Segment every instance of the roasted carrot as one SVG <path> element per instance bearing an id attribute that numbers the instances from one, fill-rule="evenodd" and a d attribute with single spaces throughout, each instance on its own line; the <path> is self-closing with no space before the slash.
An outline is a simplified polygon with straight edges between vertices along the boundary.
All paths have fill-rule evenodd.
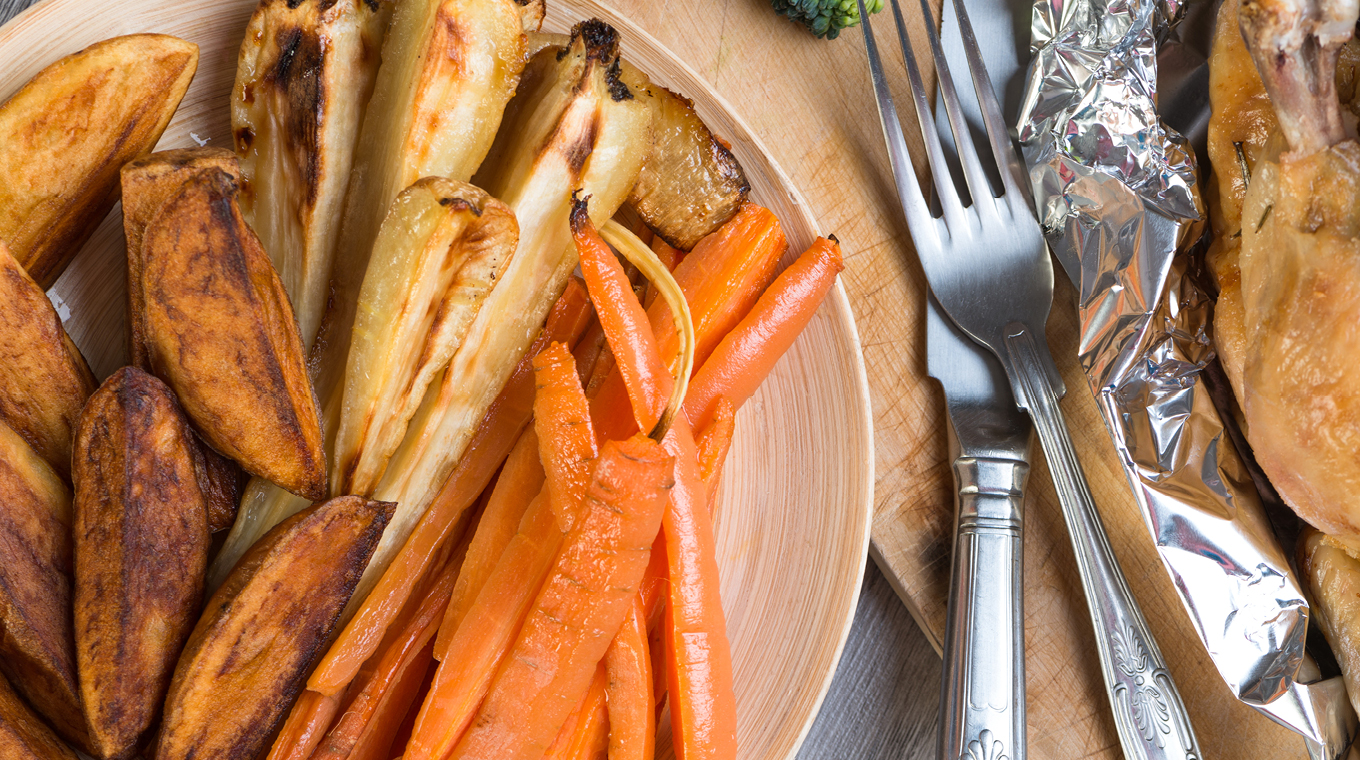
<path id="1" fill-rule="evenodd" d="M 563 536 L 544 490 L 529 505 L 515 537 L 509 543 L 470 609 L 454 633 L 420 713 L 405 755 L 406 760 L 439 760 L 445 757 L 462 735 L 475 715 L 503 658 L 512 645 L 562 543 Z"/>
<path id="2" fill-rule="evenodd" d="M 307 760 L 324 737 L 327 730 L 339 710 L 341 695 L 325 695 L 309 690 L 304 690 L 295 703 L 266 760 Z"/>
<path id="3" fill-rule="evenodd" d="M 609 720 L 609 760 L 652 760 L 654 753 L 656 718 L 646 616 L 642 599 L 638 596 L 633 599 L 631 612 L 606 653 L 605 662 L 607 674 L 607 700 Z"/>
<path id="4" fill-rule="evenodd" d="M 736 757 L 735 710 L 730 651 L 721 601 L 713 531 L 707 506 L 707 493 L 698 469 L 695 445 L 685 416 L 680 414 L 662 444 L 676 458 L 675 483 L 663 523 L 667 546 L 670 583 L 665 619 L 667 686 L 674 744 L 678 760 L 730 760 Z"/>
<path id="5" fill-rule="evenodd" d="M 431 688 L 438 663 L 432 657 L 417 693 L 406 714 L 399 722 L 392 741 L 388 758 L 400 760 L 412 734 L 416 718 Z"/>
<path id="6" fill-rule="evenodd" d="M 712 419 L 700 434 L 696 442 L 700 475 L 705 485 L 708 495 L 708 508 L 711 515 L 714 510 L 722 468 L 731 445 L 735 425 L 733 404 L 724 396 L 719 396 Z"/>
<path id="7" fill-rule="evenodd" d="M 660 377 L 669 377 L 669 372 L 662 360 L 646 314 L 638 300 L 621 264 L 590 221 L 585 200 L 577 198 L 573 202 L 571 221 L 573 235 L 580 258 L 580 264 L 592 302 L 597 305 L 597 314 L 625 383 L 639 429 L 649 432 L 661 416 L 659 410 L 652 417 L 652 410 L 664 408 L 668 398 L 654 395 L 661 387 Z"/>
<path id="8" fill-rule="evenodd" d="M 554 343 L 538 355 L 533 362 L 537 385 L 534 404 L 535 427 L 538 433 L 540 457 L 546 476 L 546 486 L 550 502 L 563 531 L 569 530 L 574 521 L 586 489 L 597 453 L 597 446 L 589 412 L 589 404 L 580 383 L 574 358 L 565 346 Z"/>
<path id="9" fill-rule="evenodd" d="M 505 462 L 487 505 L 477 525 L 454 587 L 443 621 L 440 625 L 434 651 L 435 658 L 442 661 L 456 630 L 499 560 L 506 547 L 513 538 L 530 503 L 542 488 L 545 476 L 539 460 L 538 439 L 533 427 L 529 427 L 521 435 Z"/>
<path id="10" fill-rule="evenodd" d="M 477 716 L 456 746 L 451 758 L 539 758 L 548 749 L 571 710 L 578 705 L 609 645 L 624 622 L 649 559 L 650 547 L 659 527 L 673 480 L 674 460 L 658 444 L 640 435 L 626 441 L 606 443 L 597 459 L 582 510 L 556 558 L 552 572 L 538 594 L 510 655 L 505 657 Z"/>
<path id="11" fill-rule="evenodd" d="M 437 548 L 445 543 L 458 518 L 482 493 L 529 420 L 533 396 L 532 356 L 552 341 L 573 341 L 583 332 L 592 314 L 586 291 L 580 281 L 574 278 L 552 309 L 542 333 L 503 388 L 472 439 L 466 452 L 383 576 L 309 678 L 307 689 L 327 695 L 340 694 L 381 642 L 392 619 L 406 603 L 416 580 L 424 575 Z"/>
<path id="12" fill-rule="evenodd" d="M 653 236 L 649 244 L 653 251 L 662 262 L 673 272 L 685 257 L 686 253 L 672 246 L 659 236 Z"/>
<path id="13" fill-rule="evenodd" d="M 718 397 L 725 396 L 738 408 L 750 397 L 809 322 L 844 266 L 838 244 L 833 240 L 820 238 L 781 274 L 737 326 L 725 337 L 694 378 L 686 397 L 685 408 L 695 429 L 702 429 L 712 417 Z"/>
<path id="14" fill-rule="evenodd" d="M 544 755 L 542 760 L 594 760 L 597 755 L 607 751 L 612 727 L 607 701 L 607 672 L 602 662 L 582 701 L 565 722 L 557 737 Z"/>

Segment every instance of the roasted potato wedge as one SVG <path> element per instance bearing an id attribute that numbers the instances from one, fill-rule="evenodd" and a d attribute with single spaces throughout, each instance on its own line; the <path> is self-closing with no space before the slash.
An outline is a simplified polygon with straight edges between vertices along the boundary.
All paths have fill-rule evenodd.
<path id="1" fill-rule="evenodd" d="M 0 675 L 0 756 L 8 760 L 77 760 L 77 756 L 72 749 L 62 742 L 20 698 L 12 689 L 4 677 Z"/>
<path id="2" fill-rule="evenodd" d="M 118 199 L 118 171 L 124 163 L 152 149 L 171 119 L 197 70 L 198 46 L 168 35 L 139 34 L 105 40 L 48 66 L 0 107 L 0 239 L 8 241 L 14 256 L 44 290 L 51 286 Z"/>
<path id="3" fill-rule="evenodd" d="M 206 147 L 158 152 L 129 162 L 120 170 L 123 222 L 128 259 L 127 270 L 128 308 L 127 312 L 129 364 L 150 372 L 150 364 L 145 343 L 144 300 L 142 293 L 142 244 L 146 227 L 169 199 L 175 195 L 188 180 L 203 171 L 215 168 L 234 178 L 240 178 L 240 166 L 234 153 L 225 149 Z"/>
<path id="4" fill-rule="evenodd" d="M 649 227 L 674 247 L 687 251 L 734 216 L 746 200 L 751 185 L 727 144 L 715 137 L 694 110 L 692 101 L 651 82 L 639 69 L 623 62 L 620 76 L 651 110 L 654 141 L 651 151 L 626 202 L 636 210 Z"/>
<path id="5" fill-rule="evenodd" d="M 353 0 L 262 0 L 252 15 L 241 46 L 232 98 L 232 131 L 244 178 L 240 202 L 243 216 L 259 236 L 292 301 L 304 347 L 314 342 L 328 301 L 331 270 L 362 115 L 372 91 L 384 34 L 394 3 Z"/>
<path id="6" fill-rule="evenodd" d="M 238 185 L 227 173 L 211 168 L 191 177 L 146 226 L 142 247 L 144 322 L 150 363 L 156 375 L 169 384 L 206 442 L 250 471 L 306 498 L 321 499 L 326 494 L 326 472 L 319 416 L 293 314 L 286 294 L 259 242 L 241 216 L 236 201 Z"/>
<path id="7" fill-rule="evenodd" d="M 105 760 L 130 758 L 158 714 L 183 645 L 199 616 L 210 541 L 206 500 L 197 480 L 196 466 L 198 442 L 168 386 L 136 367 L 124 367 L 109 378 L 91 398 L 82 415 L 76 440 L 74 461 L 75 637 L 79 681 L 89 728 L 91 753 Z"/>
<path id="8" fill-rule="evenodd" d="M 498 277 L 515 252 L 519 229 L 510 208 L 470 184 L 434 177 L 422 178 L 396 198 L 376 241 L 360 296 L 348 362 L 343 407 L 332 460 L 332 494 L 369 495 L 401 441 L 434 375 L 445 367 L 462 342 Z"/>
<path id="9" fill-rule="evenodd" d="M 97 385 L 84 358 L 71 340 L 43 289 L 33 281 L 0 239 L 0 354 L 5 358 L 0 364 L 0 418 L 25 439 L 64 478 L 69 478 L 72 438 L 82 407 Z"/>
<path id="10" fill-rule="evenodd" d="M 280 524 L 252 548 L 212 598 L 194 630 L 176 668 L 165 709 L 155 757 L 159 760 L 184 760 L 209 757 L 218 760 L 254 760 L 282 721 L 330 636 L 396 505 L 347 496 L 316 505 Z"/>
<path id="11" fill-rule="evenodd" d="M 80 704 L 71 619 L 72 590 L 71 493 L 60 477 L 19 435 L 0 422 L 0 545 L 4 551 L 0 564 L 0 671 L 19 693 L 65 738 L 82 747 L 86 746 L 85 723 Z"/>

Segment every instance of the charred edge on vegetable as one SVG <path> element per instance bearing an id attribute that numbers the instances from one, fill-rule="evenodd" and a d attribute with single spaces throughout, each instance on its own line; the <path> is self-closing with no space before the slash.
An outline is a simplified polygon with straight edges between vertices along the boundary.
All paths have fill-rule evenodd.
<path id="1" fill-rule="evenodd" d="M 606 81 L 613 101 L 620 102 L 635 99 L 631 90 L 620 78 L 621 71 L 620 58 L 615 58 L 613 63 L 606 71 Z"/>
<path id="2" fill-rule="evenodd" d="M 266 77 L 266 81 L 284 95 L 288 105 L 285 129 L 290 152 L 303 157 L 308 206 L 314 205 L 319 191 L 320 175 L 320 152 L 317 140 L 319 129 L 319 116 L 325 107 L 326 94 L 321 85 L 323 59 L 322 46 L 319 37 L 298 27 L 280 29 L 276 35 L 276 41 L 280 51 L 278 61 Z"/>
<path id="3" fill-rule="evenodd" d="M 438 201 L 440 206 L 445 208 L 452 207 L 452 210 L 456 212 L 466 211 L 472 213 L 474 217 L 480 218 L 483 210 L 474 202 L 462 198 L 451 197 L 440 197 Z"/>
<path id="4" fill-rule="evenodd" d="M 590 19 L 579 23 L 573 28 L 570 43 L 559 55 L 559 60 L 573 47 L 579 38 L 585 44 L 587 61 L 592 59 L 607 63 L 617 60 L 619 43 L 618 34 L 614 28 L 599 19 Z"/>
<path id="5" fill-rule="evenodd" d="M 573 190 L 572 199 L 572 209 L 570 215 L 570 223 L 573 234 L 577 234 L 587 226 L 590 222 L 588 211 L 588 203 L 592 196 L 580 197 L 580 189 Z"/>
<path id="6" fill-rule="evenodd" d="M 371 11 L 376 12 L 380 10 L 380 4 L 379 0 L 364 0 L 364 3 Z"/>

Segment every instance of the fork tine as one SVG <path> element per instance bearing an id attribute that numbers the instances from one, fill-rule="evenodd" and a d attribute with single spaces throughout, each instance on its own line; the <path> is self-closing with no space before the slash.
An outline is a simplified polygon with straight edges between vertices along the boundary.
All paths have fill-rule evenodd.
<path id="1" fill-rule="evenodd" d="M 863 24 L 863 32 L 872 80 L 881 123 L 889 152 L 890 164 L 893 171 L 898 193 L 912 236 L 935 234 L 934 220 L 916 177 L 914 165 L 905 141 L 900 122 L 882 64 L 869 16 L 863 0 L 857 0 Z"/>
<path id="2" fill-rule="evenodd" d="M 980 162 L 950 71 L 936 27 L 932 11 L 927 0 L 920 0 L 922 14 L 936 70 L 939 93 L 944 103 L 947 119 L 954 137 L 954 144 L 975 209 L 979 211 L 994 208 L 992 189 Z M 905 40 L 905 26 L 896 0 L 892 0 L 899 29 Z"/>
<path id="3" fill-rule="evenodd" d="M 925 147 L 934 187 L 940 202 L 946 227 L 958 230 L 964 223 L 963 206 L 952 178 L 952 174 L 945 159 L 941 143 L 933 122 L 933 117 L 915 55 L 909 39 L 897 0 L 890 0 L 893 6 L 900 47 L 906 67 L 918 122 Z M 867 14 L 861 12 L 861 18 L 867 18 Z"/>
<path id="4" fill-rule="evenodd" d="M 953 0 L 964 50 L 993 155 L 998 167 L 1003 186 L 1003 196 L 1018 191 L 1032 210 L 1033 204 L 1027 174 L 1013 146 L 1001 112 L 1000 106 L 981 55 L 963 0 Z"/>

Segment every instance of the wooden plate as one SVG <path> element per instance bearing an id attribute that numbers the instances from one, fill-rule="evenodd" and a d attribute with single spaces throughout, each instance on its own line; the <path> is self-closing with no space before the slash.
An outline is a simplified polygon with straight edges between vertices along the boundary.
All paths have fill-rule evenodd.
<path id="1" fill-rule="evenodd" d="M 724 604 L 733 651 L 738 707 L 738 737 L 742 758 L 789 758 L 795 754 L 821 703 L 851 624 L 867 552 L 873 496 L 873 445 L 867 383 L 855 326 L 844 290 L 838 286 L 806 331 L 741 413 L 718 509 L 718 548 Z M 138 32 L 171 33 L 201 46 L 198 74 L 158 147 L 165 149 L 205 144 L 230 147 L 228 104 L 239 44 L 255 0 L 129 0 L 114 7 L 88 0 L 46 0 L 0 28 L 0 98 L 6 97 L 48 64 L 104 38 Z M 551 0 L 547 30 L 566 31 L 577 20 L 597 15 L 621 31 L 625 55 L 659 82 L 694 99 L 699 114 L 730 143 L 752 182 L 753 198 L 778 214 L 794 251 L 802 250 L 818 233 L 803 198 L 746 125 L 704 81 L 653 38 L 608 7 L 590 0 Z M 120 211 L 116 208 L 51 292 L 69 331 L 101 379 L 124 363 L 124 251 Z"/>

